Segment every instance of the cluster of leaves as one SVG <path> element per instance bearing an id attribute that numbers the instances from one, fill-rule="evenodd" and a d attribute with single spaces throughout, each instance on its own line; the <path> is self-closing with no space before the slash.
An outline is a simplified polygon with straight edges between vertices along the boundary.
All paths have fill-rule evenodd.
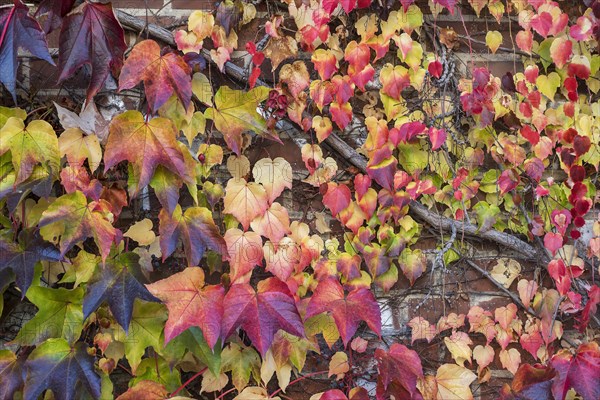
<path id="1" fill-rule="evenodd" d="M 60 28 L 59 81 L 64 81 L 87 63 L 89 76 L 86 104 L 79 115 L 56 105 L 63 129 L 30 118 L 22 108 L 0 108 L 0 289 L 13 285 L 39 310 L 0 354 L 0 397 L 36 399 L 48 388 L 56 398 L 73 398 L 79 390 L 95 398 L 116 396 L 111 377 L 120 369 L 130 373 L 129 387 L 119 398 L 161 399 L 176 396 L 201 375 L 201 392 L 237 393 L 237 400 L 273 398 L 303 377 L 326 374 L 342 386 L 312 396 L 316 399 L 369 399 L 369 391 L 354 381 L 353 354 L 373 355 L 378 371 L 374 394 L 379 399 L 472 399 L 471 382 L 488 383 L 495 357 L 515 378 L 498 396 L 507 399 L 563 399 L 576 393 L 586 400 L 600 398 L 600 352 L 592 326 L 600 299 L 600 287 L 593 281 L 600 250 L 600 220 L 594 220 L 597 203 L 596 175 L 600 161 L 600 59 L 597 48 L 599 2 L 592 3 L 583 15 L 571 18 L 551 0 L 468 0 L 477 16 L 486 8 L 498 21 L 507 14 L 519 20 L 515 42 L 523 56 L 524 70 L 496 77 L 484 66 L 470 68 L 470 77 L 451 82 L 449 30 L 442 33 L 427 25 L 422 11 L 412 0 L 402 0 L 379 14 L 370 0 L 287 2 L 288 14 L 274 16 L 264 25 L 265 43 L 246 43 L 249 90 L 218 87 L 201 71 L 209 60 L 223 72 L 238 46 L 237 30 L 256 16 L 256 7 L 242 1 L 222 1 L 214 13 L 199 10 L 190 15 L 187 28 L 174 33 L 175 50 L 150 39 L 139 41 L 126 53 L 125 35 L 110 3 L 43 0 L 33 17 L 21 0 L 0 9 L 0 81 L 16 100 L 18 48 L 53 64 L 45 34 Z M 461 224 L 476 226 L 478 231 L 521 235 L 541 245 L 539 266 L 549 278 L 519 278 L 513 302 L 490 311 L 474 304 L 466 314 L 450 313 L 433 325 L 421 316 L 411 320 L 412 342 L 440 340 L 450 355 L 440 366 L 424 368 L 418 353 L 399 342 L 372 352 L 365 337 L 382 336 L 381 310 L 373 292 L 391 290 L 401 278 L 414 285 L 428 269 L 450 268 L 469 248 L 455 239 Z M 244 153 L 255 135 L 279 141 L 277 131 L 282 118 L 313 139 L 299 150 L 305 170 L 297 171 L 282 157 L 260 159 L 252 164 Z M 329 215 L 347 229 L 342 238 L 326 237 L 329 229 L 320 213 L 313 233 L 308 223 L 292 219 L 283 199 L 299 171 L 305 176 L 297 185 L 318 188 Z M 367 164 L 352 180 L 338 181 L 338 163 L 320 147 L 334 134 L 358 125 L 367 138 L 359 150 Z M 434 207 L 451 220 L 454 235 L 441 243 L 432 266 L 423 251 L 413 247 L 424 228 L 408 212 L 417 202 Z M 105 122 L 92 100 L 109 79 L 117 79 L 119 92 L 143 85 L 147 114 L 130 109 Z M 488 278 L 509 293 L 522 269 L 514 259 L 498 259 Z M 148 192 L 151 187 L 161 211 L 129 226 L 135 199 Z M 455 0 L 432 0 L 429 11 L 434 15 L 459 11 Z M 328 370 L 305 372 L 308 355 L 322 354 L 330 364 Z M 503 35 L 491 30 L 485 38 L 491 52 L 499 51 Z M 268 63 L 277 79 L 273 89 L 258 81 Z M 154 265 L 157 259 L 181 265 L 176 273 Z M 228 152 L 226 182 L 215 177 Z M 106 175 L 125 170 L 121 184 L 108 182 Z M 435 52 L 427 51 L 427 29 L 433 36 Z M 309 53 L 310 61 L 294 60 L 301 52 Z M 576 339 L 562 337 L 572 327 Z M 426 91 L 430 98 L 411 101 Z M 183 373 L 193 376 L 182 384 Z M 372 333 L 358 329 L 364 323 Z"/>

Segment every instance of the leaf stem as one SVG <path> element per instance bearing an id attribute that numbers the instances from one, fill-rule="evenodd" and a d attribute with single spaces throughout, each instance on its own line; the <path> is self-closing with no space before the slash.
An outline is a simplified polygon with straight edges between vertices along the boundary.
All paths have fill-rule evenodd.
<path id="1" fill-rule="evenodd" d="M 207 370 L 207 367 L 206 367 L 199 371 L 195 374 L 179 387 L 174 391 L 171 393 L 169 397 L 173 397 L 175 396 L 188 385 L 201 375 Z"/>
<path id="2" fill-rule="evenodd" d="M 288 387 L 292 385 L 305 379 L 310 378 L 314 376 L 330 372 L 327 370 L 321 370 L 323 371 L 318 371 L 310 373 L 307 374 L 299 377 L 288 384 Z M 269 398 L 271 398 L 283 390 L 279 388 L 269 395 Z"/>
<path id="3" fill-rule="evenodd" d="M 218 400 L 224 398 L 224 396 L 225 396 L 230 393 L 236 390 L 236 388 L 234 387 L 222 393 L 218 396 L 216 400 Z"/>

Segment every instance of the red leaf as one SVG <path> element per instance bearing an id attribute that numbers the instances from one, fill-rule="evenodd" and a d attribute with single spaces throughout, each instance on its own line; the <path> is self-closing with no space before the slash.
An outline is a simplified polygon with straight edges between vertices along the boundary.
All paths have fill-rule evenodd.
<path id="1" fill-rule="evenodd" d="M 445 129 L 441 128 L 442 129 L 438 129 L 434 127 L 430 127 L 428 132 L 429 134 L 430 140 L 432 144 L 432 150 L 434 151 L 438 149 L 445 143 L 447 136 Z"/>
<path id="2" fill-rule="evenodd" d="M 556 399 L 564 399 L 569 389 L 573 388 L 585 400 L 595 400 L 600 398 L 600 379 L 596 379 L 600 374 L 600 353 L 598 343 L 594 342 L 590 342 L 579 346 L 576 355 L 572 356 L 566 351 L 562 351 L 553 357 L 550 363 L 553 368 L 557 370 L 558 376 L 554 381 L 552 387 L 552 391 Z"/>
<path id="3" fill-rule="evenodd" d="M 595 315 L 597 311 L 598 305 L 600 302 L 600 286 L 594 285 L 588 292 L 588 301 L 582 312 L 580 317 L 577 318 L 577 328 L 582 332 L 584 331 L 588 324 L 591 317 Z"/>
<path id="4" fill-rule="evenodd" d="M 526 139 L 534 146 L 539 142 L 540 138 L 540 133 L 535 130 L 528 125 L 524 125 L 521 129 L 520 132 L 522 136 Z"/>
<path id="5" fill-rule="evenodd" d="M 577 156 L 583 155 L 583 154 L 587 153 L 591 146 L 591 142 L 589 137 L 586 136 L 576 135 L 573 141 L 573 147 Z"/>
<path id="6" fill-rule="evenodd" d="M 379 306 L 376 301 L 371 291 L 365 288 L 361 288 L 353 290 L 346 296 L 340 283 L 334 278 L 327 278 L 319 283 L 311 298 L 306 311 L 306 318 L 325 312 L 329 312 L 332 314 L 345 346 L 356 332 L 360 321 L 365 321 L 370 328 L 380 336 L 381 330 L 381 318 Z"/>
<path id="7" fill-rule="evenodd" d="M 517 172 L 513 169 L 508 169 L 503 171 L 498 179 L 498 184 L 502 195 L 516 188 L 520 181 L 520 178 Z"/>
<path id="8" fill-rule="evenodd" d="M 503 400 L 553 400 L 551 389 L 553 379 L 556 375 L 556 371 L 551 368 L 538 365 L 533 366 L 529 364 L 521 364 L 514 377 L 510 388 L 504 389 L 501 398 Z"/>
<path id="9" fill-rule="evenodd" d="M 563 245 L 563 237 L 560 233 L 547 232 L 544 238 L 544 246 L 554 255 L 558 249 L 560 249 Z"/>
<path id="10" fill-rule="evenodd" d="M 352 105 L 348 102 L 346 102 L 341 104 L 337 102 L 330 103 L 330 112 L 333 120 L 338 126 L 342 130 L 344 130 L 351 120 L 353 115 Z"/>
<path id="11" fill-rule="evenodd" d="M 438 79 L 439 79 L 443 71 L 443 67 L 440 61 L 436 60 L 433 61 L 428 64 L 428 72 L 434 77 Z"/>
<path id="12" fill-rule="evenodd" d="M 60 34 L 59 63 L 60 74 L 59 83 L 73 76 L 82 65 L 89 64 L 91 71 L 91 75 L 86 97 L 86 103 L 90 103 L 95 94 L 101 89 L 111 70 L 118 71 L 123 64 L 123 55 L 127 47 L 125 42 L 123 29 L 114 15 L 111 3 L 106 4 L 86 2 L 81 6 L 77 8 L 65 17 Z"/>
<path id="13" fill-rule="evenodd" d="M 403 345 L 395 343 L 391 346 L 388 353 L 381 349 L 375 350 L 375 358 L 377 362 L 379 374 L 377 384 L 376 398 L 379 400 L 387 399 L 392 394 L 396 399 L 402 399 L 421 398 L 416 387 L 417 379 L 423 377 L 423 373 L 420 359 L 417 353 Z"/>
<path id="14" fill-rule="evenodd" d="M 187 110 L 189 105 L 192 93 L 191 85 L 190 68 L 180 56 L 172 52 L 162 55 L 160 47 L 154 40 L 145 40 L 135 45 L 124 64 L 119 79 L 119 91 L 132 88 L 143 80 L 145 87 L 145 91 L 150 107 L 156 112 L 174 93 Z"/>
<path id="15" fill-rule="evenodd" d="M 189 267 L 178 273 L 174 274 L 169 277 L 146 286 L 151 293 L 165 303 L 169 312 L 168 319 L 165 326 L 165 344 L 190 327 L 196 326 L 200 328 L 209 346 L 214 347 L 221 334 L 221 323 L 223 315 L 224 288 L 219 285 L 213 285 L 205 286 L 203 269 L 196 267 Z"/>
<path id="16" fill-rule="evenodd" d="M 224 307 L 227 311 L 224 316 L 222 328 L 223 338 L 228 338 L 239 326 L 245 331 L 253 344 L 263 356 L 269 348 L 276 332 L 281 329 L 299 337 L 304 336 L 303 324 L 301 320 L 293 298 L 285 284 L 277 278 L 269 278 L 259 282 L 257 292 L 248 284 L 233 284 L 225 296 Z"/>
<path id="17" fill-rule="evenodd" d="M 335 216 L 349 205 L 351 200 L 351 193 L 349 188 L 344 184 L 340 184 L 329 182 L 327 185 L 327 191 L 323 198 L 323 204 L 328 207 L 331 211 L 332 215 Z"/>

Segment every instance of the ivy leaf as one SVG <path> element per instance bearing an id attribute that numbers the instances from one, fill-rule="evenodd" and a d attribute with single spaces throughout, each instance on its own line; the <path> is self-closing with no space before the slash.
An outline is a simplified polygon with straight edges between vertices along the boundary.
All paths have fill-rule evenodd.
<path id="1" fill-rule="evenodd" d="M 76 383 L 80 382 L 87 392 L 94 398 L 101 398 L 101 378 L 95 373 L 94 358 L 88 354 L 85 344 L 81 342 L 72 347 L 63 339 L 49 339 L 36 348 L 29 356 L 25 363 L 26 373 L 26 383 L 23 395 L 25 400 L 36 400 L 45 389 L 50 389 L 56 398 L 65 399 L 73 399 L 75 395 Z"/>
<path id="2" fill-rule="evenodd" d="M 87 135 L 79 128 L 69 128 L 62 133 L 58 139 L 58 143 L 61 156 L 65 155 L 70 166 L 81 166 L 87 158 L 91 172 L 94 172 L 99 166 L 102 159 L 102 150 L 97 136 L 93 134 Z"/>
<path id="3" fill-rule="evenodd" d="M 27 291 L 27 297 L 38 309 L 36 315 L 23 326 L 16 337 L 14 342 L 27 346 L 37 345 L 49 338 L 62 338 L 71 344 L 78 340 L 82 330 L 83 322 L 82 302 L 84 293 L 83 288 L 78 288 L 71 290 L 63 288 L 52 289 L 45 287 L 34 286 Z"/>
<path id="4" fill-rule="evenodd" d="M 239 283 L 248 282 L 250 273 L 256 265 L 260 265 L 263 259 L 262 240 L 258 233 L 251 231 L 244 232 L 236 228 L 232 228 L 227 230 L 224 237 L 227 247 L 229 257 L 230 271 L 230 278 L 232 283 Z"/>
<path id="5" fill-rule="evenodd" d="M 476 379 L 476 375 L 471 371 L 465 368 L 455 364 L 444 364 L 438 368 L 435 379 L 437 383 L 438 394 L 438 398 L 473 400 L 473 395 L 470 389 L 470 384 Z"/>
<path id="6" fill-rule="evenodd" d="M 158 301 L 139 280 L 143 280 L 143 276 L 139 270 L 139 256 L 135 253 L 121 253 L 110 259 L 96 274 L 88 283 L 86 295 L 83 302 L 84 320 L 104 302 L 107 303 L 115 319 L 127 333 L 129 328 L 133 310 L 134 300 L 137 298 L 154 303 Z"/>
<path id="7" fill-rule="evenodd" d="M 135 197 L 141 189 L 148 185 L 158 165 L 163 166 L 186 181 L 190 181 L 190 172 L 185 162 L 183 154 L 176 140 L 178 132 L 172 121 L 165 118 L 154 118 L 147 122 L 139 111 L 127 111 L 112 119 L 109 129 L 109 134 L 104 156 L 105 166 L 105 172 L 122 161 L 126 160 L 132 163 L 134 176 L 129 191 L 130 197 Z"/>
<path id="8" fill-rule="evenodd" d="M 232 342 L 222 351 L 222 363 L 221 372 L 227 372 L 231 371 L 232 375 L 232 381 L 236 389 L 240 391 L 247 386 L 251 373 L 257 382 L 260 382 L 260 369 L 261 361 L 257 352 L 252 347 L 244 347 Z"/>
<path id="9" fill-rule="evenodd" d="M 264 214 L 268 207 L 268 201 L 267 194 L 262 185 L 252 182 L 248 183 L 245 179 L 241 178 L 237 179 L 233 178 L 228 181 L 226 188 L 226 194 L 224 200 L 224 206 L 223 213 L 232 214 L 238 221 L 242 223 L 244 230 L 247 230 L 252 220 Z"/>
<path id="10" fill-rule="evenodd" d="M 329 208 L 333 216 L 337 215 L 340 212 L 346 208 L 350 204 L 351 198 L 351 194 L 350 190 L 347 185 L 343 184 L 339 184 L 332 182 L 328 182 L 326 192 L 323 196 L 323 204 Z"/>
<path id="11" fill-rule="evenodd" d="M 213 285 L 205 286 L 203 269 L 196 267 L 188 267 L 182 271 L 164 279 L 146 286 L 150 292 L 166 304 L 169 314 L 165 329 L 165 344 L 190 327 L 199 326 L 210 348 L 214 347 L 221 335 L 221 321 L 223 313 L 224 288 L 219 285 Z"/>
<path id="12" fill-rule="evenodd" d="M 92 276 L 97 266 L 101 262 L 101 257 L 91 253 L 89 253 L 84 250 L 80 250 L 76 257 L 72 259 L 70 264 L 65 264 L 65 273 L 59 283 L 73 283 L 75 288 L 83 283 L 87 283 Z"/>
<path id="13" fill-rule="evenodd" d="M 162 348 L 161 336 L 166 319 L 164 307 L 160 304 L 156 303 L 143 302 L 138 300 L 134 302 L 130 325 L 128 330 L 128 334 L 122 331 L 117 331 L 116 339 L 124 343 L 125 354 L 133 372 L 135 374 L 147 347 L 151 347 L 159 353 Z"/>
<path id="14" fill-rule="evenodd" d="M 17 62 L 18 49 L 23 48 L 36 57 L 44 60 L 53 65 L 55 65 L 48 51 L 48 47 L 45 35 L 37 21 L 28 14 L 28 7 L 24 5 L 21 1 L 15 1 L 13 7 L 4 8 L 0 9 L 0 31 L 2 38 L 0 45 L 0 81 L 12 95 L 14 101 L 16 102 Z"/>
<path id="15" fill-rule="evenodd" d="M 551 390 L 553 380 L 556 375 L 556 371 L 551 368 L 543 368 L 540 366 L 533 366 L 529 364 L 522 364 L 516 372 L 510 387 L 505 386 L 501 393 L 501 400 L 550 400 L 554 399 Z"/>
<path id="16" fill-rule="evenodd" d="M 577 353 L 573 356 L 565 350 L 561 351 L 553 357 L 550 363 L 553 368 L 557 371 L 558 377 L 554 381 L 552 385 L 552 391 L 556 399 L 564 399 L 568 391 L 572 388 L 585 400 L 600 399 L 600 380 L 591 377 L 600 376 L 600 351 L 598 343 L 594 342 L 589 342 L 579 346 Z"/>
<path id="17" fill-rule="evenodd" d="M 345 346 L 346 346 L 358 328 L 360 321 L 365 321 L 372 330 L 379 335 L 381 334 L 381 318 L 379 306 L 370 290 L 365 288 L 361 288 L 353 290 L 346 296 L 340 283 L 334 278 L 327 278 L 319 283 L 311 298 L 306 311 L 306 319 L 325 312 L 330 312 L 334 319 Z"/>
<path id="18" fill-rule="evenodd" d="M 93 237 L 100 250 L 104 262 L 108 256 L 112 244 L 120 241 L 122 233 L 111 224 L 112 215 L 111 206 L 106 200 L 93 201 L 88 204 L 86 197 L 82 192 L 76 191 L 69 194 L 64 195 L 54 201 L 42 214 L 39 224 L 41 236 L 45 239 L 50 241 L 60 236 L 60 254 L 61 258 L 76 244 L 81 242 L 88 238 Z"/>
<path id="19" fill-rule="evenodd" d="M 376 395 L 378 400 L 387 398 L 391 395 L 398 399 L 403 399 L 418 398 L 418 391 L 416 387 L 417 379 L 423 377 L 423 373 L 420 359 L 417 353 L 403 345 L 394 343 L 387 352 L 382 349 L 375 350 L 375 358 L 377 362 L 379 375 L 377 381 L 377 388 Z"/>
<path id="20" fill-rule="evenodd" d="M 14 353 L 8 350 L 0 350 L 0 380 L 3 384 L 0 388 L 0 398 L 5 399 L 13 399 L 15 394 L 23 385 L 23 372 L 22 374 L 23 361 L 22 357 L 17 358 Z"/>
<path id="21" fill-rule="evenodd" d="M 197 327 L 191 327 L 184 331 L 164 346 L 162 353 L 170 362 L 172 366 L 179 362 L 183 358 L 187 349 L 202 361 L 201 362 L 208 366 L 209 370 L 215 375 L 219 375 L 221 368 L 221 345 L 219 340 L 213 348 L 210 348 L 201 330 Z"/>
<path id="22" fill-rule="evenodd" d="M 86 104 L 90 103 L 95 95 L 101 89 L 111 70 L 118 71 L 123 63 L 123 56 L 127 46 L 125 42 L 123 29 L 114 15 L 111 3 L 97 3 L 85 2 L 67 15 L 63 21 L 59 42 L 59 68 L 61 72 L 59 78 L 59 83 L 73 76 L 77 70 L 85 64 L 90 65 L 91 75 L 86 97 Z"/>
<path id="23" fill-rule="evenodd" d="M 0 131 L 0 156 L 10 150 L 11 153 L 13 166 L 16 173 L 15 185 L 22 183 L 31 176 L 35 166 L 41 164 L 43 165 L 47 163 L 54 174 L 58 172 L 60 161 L 58 139 L 53 128 L 48 122 L 40 120 L 33 121 L 25 127 L 24 121 L 15 117 L 10 117 Z"/>
<path id="24" fill-rule="evenodd" d="M 49 33 L 61 26 L 64 17 L 70 12 L 72 7 L 76 0 L 43 0 L 36 11 L 35 16 L 37 18 L 46 14 L 47 18 L 43 21 L 42 26 L 44 32 Z"/>
<path id="25" fill-rule="evenodd" d="M 223 254 L 226 248 L 226 244 L 213 220 L 210 210 L 204 207 L 190 207 L 183 213 L 179 203 L 171 216 L 164 208 L 159 212 L 159 223 L 160 245 L 163 258 L 163 261 L 174 252 L 180 239 L 183 243 L 187 260 L 189 266 L 197 266 L 206 250 L 210 249 Z"/>
<path id="26" fill-rule="evenodd" d="M 276 159 L 264 158 L 255 163 L 252 170 L 252 174 L 255 182 L 262 184 L 266 192 L 270 204 L 282 193 L 285 188 L 292 189 L 292 167 L 288 161 L 281 157 L 274 158 Z"/>
<path id="27" fill-rule="evenodd" d="M 150 380 L 141 380 L 128 389 L 128 390 L 117 397 L 117 400 L 135 400 L 139 399 L 150 400 L 160 400 L 169 398 L 169 393 L 163 384 Z"/>
<path id="28" fill-rule="evenodd" d="M 287 209 L 282 206 L 278 202 L 274 202 L 265 212 L 262 216 L 257 216 L 251 223 L 252 229 L 259 234 L 267 238 L 274 243 L 279 243 L 285 235 L 290 233 L 290 223 Z"/>
<path id="29" fill-rule="evenodd" d="M 224 315 L 222 329 L 224 340 L 228 337 L 240 326 L 247 334 L 254 345 L 263 356 L 269 348 L 276 332 L 280 329 L 300 337 L 304 336 L 304 328 L 293 298 L 286 285 L 277 278 L 269 278 L 259 282 L 257 292 L 248 284 L 236 284 L 231 286 L 224 299 L 224 309 L 228 311 Z"/>
<path id="30" fill-rule="evenodd" d="M 168 214 L 173 214 L 179 200 L 179 193 L 183 183 L 177 176 L 165 168 L 159 165 L 156 169 L 149 183 L 154 190 L 156 196 L 163 207 Z"/>
<path id="31" fill-rule="evenodd" d="M 16 275 L 16 283 L 22 293 L 23 299 L 32 282 L 34 274 L 35 266 L 38 261 L 59 261 L 63 259 L 58 249 L 51 244 L 43 240 L 39 235 L 35 234 L 32 236 L 24 231 L 19 236 L 19 244 L 0 238 L 0 271 L 7 269 L 11 269 Z"/>
<path id="32" fill-rule="evenodd" d="M 248 91 L 233 90 L 226 86 L 221 86 L 214 97 L 214 107 L 208 108 L 205 112 L 205 118 L 213 120 L 217 130 L 223 134 L 226 142 L 230 149 L 234 151 L 237 155 L 240 155 L 242 144 L 242 133 L 246 131 L 253 131 L 260 135 L 272 136 L 267 130 L 266 120 L 256 111 L 259 103 L 267 99 L 270 90 L 268 88 L 261 86 Z"/>
<path id="33" fill-rule="evenodd" d="M 142 81 L 144 82 L 147 99 L 152 110 L 157 111 L 162 105 L 166 103 L 174 93 L 187 110 L 191 99 L 192 91 L 190 68 L 181 56 L 173 52 L 169 52 L 163 55 L 160 47 L 154 40 L 144 40 L 134 46 L 124 64 L 119 77 L 119 91 L 132 88 Z"/>

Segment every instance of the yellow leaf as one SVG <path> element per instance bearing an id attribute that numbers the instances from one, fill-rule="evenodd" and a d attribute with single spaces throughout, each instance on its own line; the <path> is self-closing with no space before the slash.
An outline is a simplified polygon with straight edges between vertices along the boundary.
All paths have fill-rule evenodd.
<path id="1" fill-rule="evenodd" d="M 250 171 L 250 163 L 247 157 L 243 155 L 239 156 L 233 155 L 228 158 L 227 163 L 227 169 L 234 179 L 238 179 L 246 177 Z"/>
<path id="2" fill-rule="evenodd" d="M 349 366 L 347 353 L 343 352 L 336 352 L 331 359 L 329 365 L 329 369 L 328 378 L 335 374 L 337 380 L 343 379 L 344 375 L 349 371 L 350 367 Z"/>
<path id="3" fill-rule="evenodd" d="M 233 178 L 229 180 L 226 189 L 226 194 L 224 200 L 224 208 L 223 212 L 227 214 L 232 214 L 243 226 L 246 231 L 250 225 L 250 222 L 255 218 L 264 214 L 268 207 L 267 196 L 266 192 L 262 186 L 254 182 L 247 183 L 245 179 L 237 179 Z"/>
<path id="4" fill-rule="evenodd" d="M 236 400 L 266 400 L 270 399 L 275 400 L 280 400 L 280 397 L 276 397 L 270 398 L 265 388 L 257 387 L 246 387 L 240 394 L 233 399 Z"/>
<path id="5" fill-rule="evenodd" d="M 519 352 L 516 348 L 507 349 L 509 350 L 504 349 L 500 351 L 499 358 L 504 368 L 508 369 L 511 373 L 515 374 L 521 362 L 521 357 Z"/>
<path id="6" fill-rule="evenodd" d="M 272 202 L 282 193 L 285 188 L 292 189 L 292 167 L 288 161 L 281 157 L 278 157 L 273 160 L 269 158 L 264 158 L 256 162 L 252 170 L 254 181 L 263 185 L 267 193 L 270 202 Z"/>
<path id="7" fill-rule="evenodd" d="M 473 395 L 470 389 L 470 384 L 476 379 L 476 375 L 471 371 L 455 364 L 444 364 L 437 369 L 436 379 L 438 392 L 437 399 L 440 400 L 473 400 Z"/>
<path id="8" fill-rule="evenodd" d="M 557 90 L 561 83 L 561 79 L 557 72 L 552 72 L 546 76 L 547 75 L 539 75 L 536 80 L 536 85 L 541 93 L 551 100 L 553 100 Z"/>
<path id="9" fill-rule="evenodd" d="M 503 39 L 502 34 L 498 31 L 488 31 L 486 35 L 486 44 L 490 49 L 492 53 L 495 53 L 502 43 Z"/>
<path id="10" fill-rule="evenodd" d="M 517 278 L 521 271 L 521 266 L 516 260 L 507 258 L 500 258 L 490 273 L 492 277 L 506 288 L 509 288 L 514 280 Z"/>
<path id="11" fill-rule="evenodd" d="M 154 243 L 156 236 L 152 230 L 153 224 L 151 220 L 147 218 L 137 222 L 129 228 L 127 232 L 122 236 L 128 237 L 136 241 L 141 246 L 145 246 Z"/>
<path id="12" fill-rule="evenodd" d="M 472 349 L 468 346 L 473 344 L 467 333 L 459 331 L 456 331 L 449 337 L 444 338 L 444 342 L 446 346 L 450 352 L 452 356 L 458 365 L 463 366 L 465 361 L 471 362 Z"/>

